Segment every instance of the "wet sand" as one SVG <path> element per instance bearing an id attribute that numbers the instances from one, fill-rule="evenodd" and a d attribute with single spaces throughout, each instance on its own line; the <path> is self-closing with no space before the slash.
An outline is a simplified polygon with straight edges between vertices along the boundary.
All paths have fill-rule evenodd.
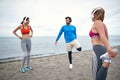
<path id="1" fill-rule="evenodd" d="M 21 62 L 20 60 L 5 62 L 0 63 L 0 80 L 92 80 L 91 68 L 92 58 L 92 51 L 90 50 L 91 51 L 86 51 L 75 53 L 73 55 L 73 68 L 71 69 L 68 68 L 69 66 L 67 55 L 65 52 L 65 54 L 52 56 L 46 57 L 35 58 L 31 59 L 31 63 L 29 64 L 33 67 L 33 71 L 28 71 L 25 73 L 20 73 L 19 69 L 21 64 Z M 112 64 L 110 66 L 108 73 L 107 80 L 120 80 L 120 46 L 113 47 L 119 49 L 119 54 L 115 57 L 117 58 L 112 59 Z"/>

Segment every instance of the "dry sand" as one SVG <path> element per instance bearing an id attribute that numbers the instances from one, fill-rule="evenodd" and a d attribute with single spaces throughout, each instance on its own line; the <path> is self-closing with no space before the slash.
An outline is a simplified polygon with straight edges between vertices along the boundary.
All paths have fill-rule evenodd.
<path id="1" fill-rule="evenodd" d="M 69 65 L 67 55 L 68 54 L 60 55 L 46 57 L 43 57 L 31 59 L 31 66 L 33 67 L 33 71 L 28 71 L 25 73 L 20 73 L 19 70 L 21 63 L 21 61 L 15 61 L 0 63 L 0 80 L 92 80 L 91 67 L 91 63 L 92 51 L 85 51 L 81 52 L 75 53 L 73 55 L 73 69 L 69 69 L 68 67 Z M 119 53 L 116 58 L 115 57 L 112 61 L 112 64 L 110 66 L 107 78 L 107 80 L 120 80 L 120 46 L 114 47 L 119 49 Z"/>

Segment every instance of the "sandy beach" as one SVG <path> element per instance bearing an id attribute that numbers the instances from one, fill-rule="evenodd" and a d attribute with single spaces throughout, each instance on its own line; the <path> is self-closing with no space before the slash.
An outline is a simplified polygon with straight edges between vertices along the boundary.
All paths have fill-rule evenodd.
<path id="1" fill-rule="evenodd" d="M 20 60 L 5 62 L 0 63 L 0 80 L 92 80 L 91 67 L 92 56 L 92 52 L 91 50 L 89 51 L 84 51 L 76 53 L 73 54 L 73 69 L 69 69 L 68 67 L 69 65 L 67 56 L 66 52 L 65 54 L 52 56 L 36 58 L 32 58 L 31 61 L 30 65 L 33 67 L 33 71 L 28 71 L 25 73 L 20 73 L 19 70 L 21 64 L 21 60 Z M 116 56 L 117 57 L 112 59 L 112 64 L 110 66 L 107 78 L 107 80 L 120 80 L 120 46 L 117 46 L 112 48 L 118 48 L 119 50 L 119 54 Z"/>

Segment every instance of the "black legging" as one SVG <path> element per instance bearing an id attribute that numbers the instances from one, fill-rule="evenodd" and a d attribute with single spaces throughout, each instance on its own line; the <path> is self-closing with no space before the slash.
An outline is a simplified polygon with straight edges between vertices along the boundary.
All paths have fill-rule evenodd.
<path id="1" fill-rule="evenodd" d="M 72 64 L 72 51 L 68 51 L 68 53 L 69 63 Z M 83 49 L 80 47 L 76 49 L 79 51 L 81 51 Z"/>
<path id="2" fill-rule="evenodd" d="M 80 47 L 76 49 L 79 51 L 81 51 L 83 49 Z"/>
<path id="3" fill-rule="evenodd" d="M 69 63 L 72 64 L 72 51 L 69 51 L 68 53 Z"/>

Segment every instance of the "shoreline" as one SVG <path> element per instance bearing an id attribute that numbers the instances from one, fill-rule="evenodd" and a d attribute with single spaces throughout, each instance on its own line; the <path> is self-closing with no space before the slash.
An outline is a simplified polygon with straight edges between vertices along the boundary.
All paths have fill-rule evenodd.
<path id="1" fill-rule="evenodd" d="M 31 59 L 45 57 L 55 56 L 64 55 L 68 53 L 59 53 L 57 54 L 53 53 L 51 54 L 43 54 L 31 55 Z M 20 61 L 22 58 L 22 56 L 18 57 L 12 57 L 0 59 L 0 63 L 9 62 L 16 61 Z M 93 50 L 85 50 L 81 52 L 91 51 Z M 120 47 L 120 45 L 116 46 L 111 47 L 113 48 L 116 47 Z M 73 54 L 76 53 L 80 53 L 76 51 L 77 52 L 73 52 Z"/>
<path id="2" fill-rule="evenodd" d="M 51 53 L 47 54 L 41 54 L 31 55 L 31 59 L 45 57 L 53 56 L 64 55 L 68 53 L 61 53 L 55 54 L 56 53 L 49 54 Z M 16 61 L 20 61 L 22 58 L 22 56 L 18 56 L 20 57 L 12 57 L 0 59 L 0 63 L 9 62 Z M 116 46 L 112 46 L 112 48 L 116 47 L 120 47 L 120 45 Z M 81 52 L 89 51 L 93 51 L 91 50 L 85 50 L 83 51 Z M 75 53 L 80 53 L 76 51 L 77 52 L 72 52 Z"/>
<path id="3" fill-rule="evenodd" d="M 31 55 L 31 59 L 44 57 L 57 56 L 66 54 L 68 53 L 61 53 L 57 54 L 51 53 L 53 54 L 45 54 L 47 55 L 43 54 Z M 18 57 L 13 57 L 0 59 L 0 63 L 8 62 L 17 61 L 21 60 L 22 58 L 22 56 Z M 85 50 L 83 51 L 82 52 L 88 51 L 92 51 L 90 50 Z M 75 53 L 79 53 L 77 51 L 75 52 L 72 53 L 74 54 Z"/>

